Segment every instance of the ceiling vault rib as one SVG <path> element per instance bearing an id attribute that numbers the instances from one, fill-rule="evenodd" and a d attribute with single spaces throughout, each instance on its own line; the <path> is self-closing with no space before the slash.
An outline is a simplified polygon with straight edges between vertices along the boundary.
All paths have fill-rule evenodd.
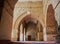
<path id="1" fill-rule="evenodd" d="M 60 4 L 60 0 L 55 7 L 54 9 L 58 8 L 56 7 Z"/>
<path id="2" fill-rule="evenodd" d="M 9 0 L 6 1 L 12 10 L 13 10 L 13 9 L 8 1 Z"/>
<path id="3" fill-rule="evenodd" d="M 6 8 L 4 9 L 8 12 L 11 17 L 13 17 L 11 13 L 10 15 L 10 13 Z"/>

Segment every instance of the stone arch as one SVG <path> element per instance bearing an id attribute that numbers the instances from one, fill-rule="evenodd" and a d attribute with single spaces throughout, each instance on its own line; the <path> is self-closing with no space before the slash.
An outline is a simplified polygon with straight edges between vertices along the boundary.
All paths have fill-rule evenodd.
<path id="1" fill-rule="evenodd" d="M 20 22 L 19 21 L 18 30 L 19 32 L 18 31 L 19 36 L 18 34 L 18 42 L 20 38 L 19 39 L 20 35 L 19 37 L 20 33 L 19 34 L 20 31 L 20 27 L 21 23 L 22 23 L 27 20 L 31 19 L 32 20 L 36 20 L 38 23 L 37 22 L 37 26 L 38 24 L 39 23 L 41 26 L 41 30 L 42 34 L 43 32 L 42 28 L 43 30 L 43 24 L 42 26 L 41 21 L 40 23 L 39 20 L 33 17 L 34 18 L 30 17 L 30 15 L 25 16 Z M 43 40 L 43 34 L 42 37 L 39 39 Z M 34 29 L 34 31 L 35 31 L 35 30 Z M 37 30 L 36 29 L 36 31 L 37 31 Z M 31 33 L 32 33 L 32 32 L 31 31 Z"/>
<path id="2" fill-rule="evenodd" d="M 17 41 L 18 35 L 17 36 L 18 31 L 18 28 L 20 24 L 23 20 L 24 19 L 27 17 L 30 17 L 30 14 L 26 14 L 28 13 L 26 12 L 24 13 L 17 18 L 13 26 L 13 30 L 17 30 L 15 31 L 16 35 L 15 33 L 15 38 L 12 38 L 13 41 Z M 44 24 L 43 24 L 41 20 L 41 22 L 37 19 L 33 17 L 35 19 L 39 21 L 42 25 L 44 28 Z M 14 36 L 13 34 L 12 36 Z M 14 32 L 13 31 L 13 33 L 14 33 Z"/>
<path id="3" fill-rule="evenodd" d="M 31 11 L 31 12 L 33 12 L 33 13 L 30 13 L 33 14 L 32 16 L 33 16 L 34 19 L 37 19 L 42 25 L 43 26 L 43 29 L 45 27 L 45 22 L 43 16 L 42 18 L 40 17 L 39 13 L 41 12 L 41 17 L 43 13 L 42 13 L 42 11 L 40 11 L 40 9 L 43 10 L 43 9 L 40 8 L 40 3 L 37 4 L 39 6 L 39 9 L 36 9 L 36 13 L 38 13 L 37 16 L 35 16 L 35 18 L 34 17 L 33 15 L 36 15 L 34 14 L 35 13 L 35 9 L 34 9 L 33 10 L 31 9 L 32 10 L 29 9 L 24 11 L 24 9 L 26 9 L 26 8 L 22 8 L 20 6 L 18 6 L 19 5 L 17 1 L 17 4 L 15 5 L 15 8 L 14 8 L 14 17 L 13 16 L 12 37 L 11 37 L 11 40 L 13 40 L 13 41 L 17 41 L 17 38 L 18 36 L 17 36 L 18 31 L 17 30 L 18 30 L 19 24 L 23 21 L 24 18 L 31 15 L 30 14 L 26 13 Z M 36 7 L 34 3 L 34 7 Z M 17 11 L 20 13 L 16 13 Z M 28 5 L 31 4 L 29 3 Z M 36 3 L 36 2 L 33 2 Z M 21 10 L 21 9 L 23 9 Z M 42 3 L 41 3 L 42 4 Z M 18 5 L 17 5 L 18 4 Z M 41 5 L 42 6 L 42 5 Z M 28 6 L 27 6 L 28 7 Z M 19 7 L 19 8 L 18 7 Z M 32 7 L 33 8 L 33 7 Z M 18 9 L 17 8 L 18 8 Z M 19 11 L 18 11 L 19 10 Z M 29 11 L 30 10 L 30 11 Z M 41 18 L 41 19 L 40 19 Z M 15 34 L 15 35 L 14 34 Z"/>
<path id="4" fill-rule="evenodd" d="M 53 8 L 53 5 L 51 3 L 49 6 L 48 4 L 47 14 L 47 18 L 45 18 L 50 20 L 47 20 L 47 25 L 54 25 L 55 19 L 55 15 L 54 17 L 55 12 Z M 52 22 L 49 21 L 53 20 L 52 21 Z M 49 22 L 50 22 L 50 23 L 49 24 Z"/>

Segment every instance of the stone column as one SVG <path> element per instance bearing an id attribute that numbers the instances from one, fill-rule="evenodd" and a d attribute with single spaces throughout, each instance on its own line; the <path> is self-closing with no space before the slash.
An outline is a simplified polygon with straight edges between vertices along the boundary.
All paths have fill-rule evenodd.
<path id="1" fill-rule="evenodd" d="M 44 27 L 43 32 L 44 41 L 47 41 L 47 36 L 46 31 L 46 27 Z"/>
<path id="2" fill-rule="evenodd" d="M 20 41 L 23 41 L 23 24 L 21 24 L 20 29 Z"/>
<path id="3" fill-rule="evenodd" d="M 24 42 L 25 40 L 25 27 L 24 29 Z"/>
<path id="4" fill-rule="evenodd" d="M 40 23 L 38 21 L 37 26 L 38 30 L 37 35 L 37 40 L 40 41 Z"/>

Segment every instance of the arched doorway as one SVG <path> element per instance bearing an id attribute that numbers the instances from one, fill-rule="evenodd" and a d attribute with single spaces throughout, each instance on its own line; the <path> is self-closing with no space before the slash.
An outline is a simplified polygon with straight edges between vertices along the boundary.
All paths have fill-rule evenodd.
<path id="1" fill-rule="evenodd" d="M 18 39 L 16 40 L 21 41 L 43 41 L 43 28 L 40 22 L 36 19 L 29 16 L 28 16 L 24 18 L 23 18 L 19 25 L 18 30 Z"/>

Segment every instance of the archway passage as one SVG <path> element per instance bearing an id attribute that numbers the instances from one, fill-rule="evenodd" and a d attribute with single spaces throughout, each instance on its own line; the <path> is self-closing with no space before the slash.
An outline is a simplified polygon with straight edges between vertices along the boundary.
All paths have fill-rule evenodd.
<path id="1" fill-rule="evenodd" d="M 24 17 L 23 21 L 21 21 L 20 25 L 19 23 L 18 32 L 18 41 L 43 41 L 43 28 L 39 21 L 33 18 L 29 17 L 25 18 Z"/>
<path id="2" fill-rule="evenodd" d="M 44 18 L 45 16 L 43 15 L 43 2 L 42 1 L 39 1 L 39 2 L 37 1 L 37 2 L 34 1 L 34 2 L 31 2 L 29 1 L 29 2 L 20 2 L 18 1 L 15 6 L 15 8 L 14 8 L 14 15 L 13 16 L 15 17 L 13 18 L 13 26 L 12 26 L 12 36 L 11 36 L 11 39 L 12 41 L 17 41 L 17 39 L 20 40 L 20 36 L 23 36 L 23 34 L 20 33 L 21 30 L 20 29 L 19 27 L 21 26 L 21 27 L 24 27 L 24 24 L 25 24 L 24 21 L 26 22 L 27 20 L 29 20 L 29 19 L 34 19 L 37 20 L 40 23 L 40 25 L 42 25 L 42 26 L 45 29 L 45 21 Z M 28 17 L 28 18 L 25 18 L 25 17 Z M 32 20 L 29 21 L 32 22 Z M 41 32 L 41 35 L 42 35 L 42 32 Z M 38 33 L 38 36 L 40 33 Z M 22 24 L 23 26 L 21 26 Z M 23 5 L 21 6 L 21 5 Z M 18 7 L 20 7 L 18 8 Z M 33 23 L 35 23 L 33 22 Z M 37 39 L 39 38 L 39 37 Z M 27 6 L 28 5 L 28 6 Z M 21 8 L 22 7 L 22 8 Z M 28 24 L 28 23 L 27 23 Z M 20 26 L 19 25 L 20 25 Z M 24 29 L 23 29 L 24 30 Z M 28 30 L 28 29 L 27 29 Z M 38 30 L 38 29 L 37 29 Z M 42 37 L 43 38 L 43 37 Z M 45 40 L 45 39 L 44 40 Z"/>

